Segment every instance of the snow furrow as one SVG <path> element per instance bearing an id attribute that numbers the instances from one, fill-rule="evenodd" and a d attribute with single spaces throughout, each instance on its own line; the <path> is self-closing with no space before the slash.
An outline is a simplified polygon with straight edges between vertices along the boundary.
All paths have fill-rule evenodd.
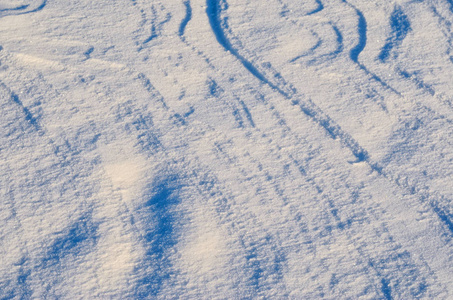
<path id="1" fill-rule="evenodd" d="M 389 90 L 398 95 L 401 95 L 398 91 L 377 75 L 369 70 L 366 66 L 359 61 L 359 56 L 365 48 L 367 43 L 367 23 L 365 18 L 362 12 L 358 8 L 345 0 L 341 0 L 346 4 L 352 8 L 356 12 L 358 20 L 357 28 L 358 40 L 357 44 L 350 51 L 350 59 L 354 62 L 368 75 L 374 80 L 382 85 L 385 89 Z"/>
<path id="2" fill-rule="evenodd" d="M 0 6 L 0 12 L 13 11 L 20 11 L 24 10 L 29 7 L 29 4 L 25 4 L 17 7 L 9 8 L 1 8 Z"/>
<path id="3" fill-rule="evenodd" d="M 184 1 L 184 5 L 186 10 L 186 13 L 184 19 L 181 21 L 179 29 L 179 36 L 181 37 L 183 36 L 187 25 L 190 21 L 192 17 L 192 10 L 190 2 L 190 0 L 186 0 L 188 1 Z"/>
<path id="4" fill-rule="evenodd" d="M 358 61 L 359 56 L 364 49 L 365 49 L 367 42 L 367 23 L 365 18 L 362 12 L 353 5 L 348 2 L 345 0 L 342 1 L 345 3 L 355 10 L 358 20 L 357 29 L 358 37 L 358 41 L 356 45 L 350 51 L 350 57 L 352 61 L 358 64 L 359 64 L 359 59 Z"/>
<path id="5" fill-rule="evenodd" d="M 222 27 L 220 16 L 221 6 L 220 8 L 221 3 L 220 0 L 207 0 L 207 5 L 206 12 L 208 16 L 210 23 L 212 29 L 215 35 L 218 42 L 225 50 L 225 51 L 229 52 L 237 58 L 252 75 L 284 96 L 286 97 L 290 96 L 286 92 L 270 81 L 250 62 L 240 55 L 238 51 L 235 49 L 226 36 Z M 225 3 L 223 0 L 221 4 Z"/>

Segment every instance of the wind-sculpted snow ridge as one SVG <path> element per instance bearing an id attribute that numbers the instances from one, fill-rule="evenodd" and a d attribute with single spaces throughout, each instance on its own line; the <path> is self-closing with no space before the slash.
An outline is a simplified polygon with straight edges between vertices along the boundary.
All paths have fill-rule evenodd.
<path id="1" fill-rule="evenodd" d="M 0 299 L 72 299 L 77 298 L 154 299 L 450 299 L 453 294 L 453 236 L 452 185 L 453 142 L 451 76 L 451 1 L 406 1 L 383 3 L 353 0 L 329 1 L 264 0 L 76 1 L 52 0 L 38 13 L 31 14 L 41 3 L 23 0 L 0 0 L 0 95 L 0 257 Z"/>

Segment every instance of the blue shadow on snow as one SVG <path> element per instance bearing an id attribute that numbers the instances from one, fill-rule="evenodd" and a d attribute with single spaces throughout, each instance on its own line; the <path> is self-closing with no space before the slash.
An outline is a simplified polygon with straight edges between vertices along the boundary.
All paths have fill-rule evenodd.
<path id="1" fill-rule="evenodd" d="M 396 7 L 392 13 L 390 19 L 390 23 L 392 31 L 391 36 L 387 40 L 378 57 L 381 62 L 385 62 L 389 57 L 392 50 L 400 46 L 407 35 L 411 30 L 410 22 L 407 16 L 405 15 L 400 7 Z"/>

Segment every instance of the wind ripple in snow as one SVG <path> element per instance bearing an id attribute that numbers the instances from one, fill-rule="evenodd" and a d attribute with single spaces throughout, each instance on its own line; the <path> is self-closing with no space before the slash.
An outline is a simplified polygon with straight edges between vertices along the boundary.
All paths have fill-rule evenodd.
<path id="1" fill-rule="evenodd" d="M 376 3 L 372 1 L 267 0 L 257 3 L 244 0 L 205 0 L 105 2 L 53 0 L 46 14 L 36 14 L 19 25 L 10 17 L 0 18 L 2 45 L 0 52 L 0 161 L 0 235 L 1 241 L 0 298 L 204 298 L 397 299 L 450 299 L 453 291 L 451 184 L 452 126 L 438 101 L 450 97 L 448 55 L 451 48 L 451 2 Z M 32 10 L 32 1 L 0 0 L 0 17 Z M 428 36 L 439 49 L 429 48 Z"/>

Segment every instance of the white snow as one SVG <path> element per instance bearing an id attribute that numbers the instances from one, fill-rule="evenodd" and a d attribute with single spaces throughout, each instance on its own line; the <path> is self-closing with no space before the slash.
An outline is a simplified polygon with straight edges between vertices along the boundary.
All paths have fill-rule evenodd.
<path id="1" fill-rule="evenodd" d="M 124 0 L 120 1 L 0 0 L 0 299 L 250 299 L 451 299 L 453 295 L 453 28 L 453 2 L 449 0 L 411 1 L 297 0 Z"/>

